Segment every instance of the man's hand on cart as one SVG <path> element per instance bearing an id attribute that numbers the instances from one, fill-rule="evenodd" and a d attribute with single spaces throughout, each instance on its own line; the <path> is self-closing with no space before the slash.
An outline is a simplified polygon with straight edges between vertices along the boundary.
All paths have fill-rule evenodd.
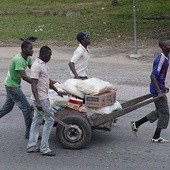
<path id="1" fill-rule="evenodd" d="M 67 93 L 62 91 L 57 91 L 57 94 L 62 97 L 65 95 L 67 95 Z"/>
<path id="2" fill-rule="evenodd" d="M 163 97 L 169 92 L 169 88 L 166 87 L 165 93 L 159 92 L 158 94 L 158 98 L 162 98 Z"/>
<path id="3" fill-rule="evenodd" d="M 166 87 L 166 93 L 169 93 L 169 89 L 170 88 Z"/>
<path id="4" fill-rule="evenodd" d="M 41 103 L 36 102 L 36 106 L 39 111 L 43 111 L 43 109 Z"/>
<path id="5" fill-rule="evenodd" d="M 166 93 L 160 93 L 162 92 L 158 93 L 158 98 L 160 98 L 164 97 Z"/>

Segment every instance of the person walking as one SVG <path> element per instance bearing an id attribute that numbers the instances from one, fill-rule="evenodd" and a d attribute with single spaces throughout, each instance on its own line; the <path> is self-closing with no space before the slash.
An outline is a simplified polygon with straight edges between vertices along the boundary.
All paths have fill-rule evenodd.
<path id="1" fill-rule="evenodd" d="M 170 141 L 161 137 L 160 138 L 161 131 L 162 129 L 166 129 L 168 125 L 169 121 L 169 110 L 167 98 L 166 94 L 169 90 L 165 85 L 165 81 L 167 72 L 169 65 L 169 61 L 170 43 L 170 39 L 165 39 L 165 38 L 159 40 L 159 47 L 160 47 L 162 51 L 155 59 L 153 63 L 153 69 L 150 77 L 151 79 L 150 87 L 150 91 L 153 96 L 154 97 L 158 96 L 158 100 L 154 101 L 156 109 L 149 114 L 137 121 L 134 121 L 130 123 L 133 132 L 136 137 L 137 135 L 138 129 L 143 123 L 148 122 L 152 123 L 157 120 L 158 120 L 156 129 L 152 139 L 151 138 L 151 142 L 158 143 L 166 143 Z"/>
<path id="2" fill-rule="evenodd" d="M 25 134 L 25 138 L 28 139 L 29 137 L 30 128 L 32 119 L 30 118 L 31 107 L 24 94 L 22 90 L 21 89 L 21 81 L 22 79 L 27 82 L 30 83 L 30 77 L 26 75 L 25 69 L 27 67 L 31 68 L 32 62 L 31 57 L 29 57 L 33 55 L 33 47 L 30 41 L 23 41 L 21 45 L 21 52 L 14 56 L 11 61 L 5 81 L 5 87 L 7 95 L 6 94 L 6 99 L 5 103 L 0 110 L 0 118 L 1 118 L 10 112 L 11 112 L 15 104 L 19 107 L 23 114 L 25 122 L 26 130 Z"/>
<path id="3" fill-rule="evenodd" d="M 70 73 L 73 78 L 80 79 L 87 79 L 88 66 L 88 62 L 90 57 L 90 54 L 88 46 L 90 45 L 90 34 L 86 32 L 79 32 L 76 37 L 78 42 L 79 42 L 79 46 L 77 48 L 74 52 L 70 62 L 69 63 L 70 71 L 71 69 Z"/>
<path id="4" fill-rule="evenodd" d="M 49 156 L 55 156 L 55 153 L 50 149 L 49 144 L 49 139 L 52 127 L 53 127 L 54 121 L 53 117 L 52 116 L 53 113 L 48 96 L 48 92 L 49 88 L 53 89 L 54 90 L 59 94 L 57 95 L 63 96 L 65 93 L 58 91 L 54 85 L 54 80 L 49 79 L 48 70 L 46 63 L 50 61 L 52 53 L 51 49 L 47 46 L 44 46 L 40 48 L 39 56 L 34 62 L 31 68 L 31 85 L 32 93 L 33 93 L 32 97 L 34 104 L 34 115 L 31 127 L 29 140 L 27 146 L 27 151 L 28 153 L 37 152 L 41 152 L 43 156 L 44 155 Z M 43 120 L 44 118 L 44 123 L 43 127 L 41 143 L 40 148 L 37 146 L 37 142 L 39 134 L 39 130 Z"/>

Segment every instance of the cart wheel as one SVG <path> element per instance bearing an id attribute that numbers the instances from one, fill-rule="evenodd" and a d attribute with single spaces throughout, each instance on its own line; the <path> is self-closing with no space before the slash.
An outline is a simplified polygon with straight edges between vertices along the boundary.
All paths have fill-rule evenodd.
<path id="1" fill-rule="evenodd" d="M 92 132 L 91 127 L 88 121 L 84 117 L 77 115 L 68 115 L 62 119 L 62 121 L 70 125 L 71 125 L 71 127 L 67 129 L 66 129 L 62 126 L 58 124 L 56 128 L 56 135 L 59 140 L 60 144 L 65 148 L 70 149 L 80 149 L 86 146 L 89 142 L 91 138 Z"/>

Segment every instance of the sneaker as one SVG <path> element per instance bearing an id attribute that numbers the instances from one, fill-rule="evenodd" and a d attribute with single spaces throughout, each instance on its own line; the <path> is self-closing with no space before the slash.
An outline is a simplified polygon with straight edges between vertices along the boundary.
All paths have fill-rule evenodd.
<path id="1" fill-rule="evenodd" d="M 156 143 L 169 143 L 169 140 L 164 139 L 160 137 L 157 139 L 152 138 L 151 141 L 151 142 Z"/>
<path id="2" fill-rule="evenodd" d="M 133 134 L 137 137 L 138 137 L 137 133 L 138 129 L 136 126 L 136 123 L 134 121 L 130 123 Z"/>
<path id="3" fill-rule="evenodd" d="M 43 156 L 55 156 L 56 154 L 52 151 L 46 153 L 42 153 Z"/>
<path id="4" fill-rule="evenodd" d="M 27 153 L 36 153 L 40 152 L 40 149 L 38 148 L 34 148 L 32 149 L 27 149 Z"/>

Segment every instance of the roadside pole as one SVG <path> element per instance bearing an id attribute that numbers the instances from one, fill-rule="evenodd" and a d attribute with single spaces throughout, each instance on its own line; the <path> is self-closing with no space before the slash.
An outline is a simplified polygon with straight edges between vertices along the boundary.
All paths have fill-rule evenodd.
<path id="1" fill-rule="evenodd" d="M 133 12 L 134 26 L 134 42 L 135 50 L 135 54 L 137 54 L 137 37 L 136 24 L 136 0 L 133 0 Z"/>

